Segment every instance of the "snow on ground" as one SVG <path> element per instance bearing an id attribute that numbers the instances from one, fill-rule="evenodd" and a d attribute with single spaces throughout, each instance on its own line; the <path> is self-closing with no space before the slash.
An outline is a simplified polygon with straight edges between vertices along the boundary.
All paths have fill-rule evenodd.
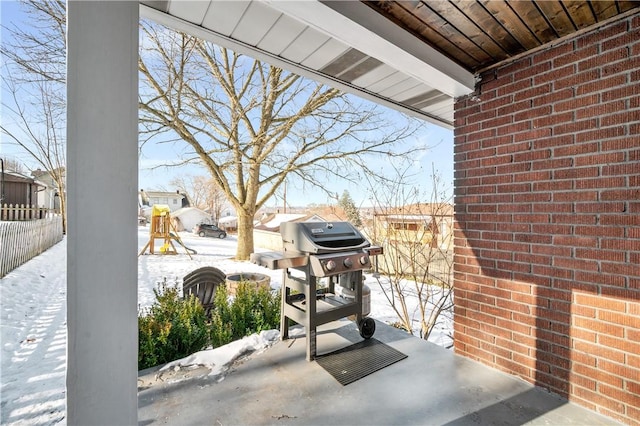
<path id="1" fill-rule="evenodd" d="M 1 279 L 0 281 L 1 361 L 0 370 L 1 424 L 56 424 L 65 418 L 66 327 L 66 239 Z"/>
<path id="2" fill-rule="evenodd" d="M 66 238 L 61 242 L 0 279 L 0 358 L 0 425 L 47 425 L 65 423 L 66 320 Z M 141 255 L 138 262 L 138 299 L 140 307 L 150 306 L 156 300 L 152 289 L 165 278 L 170 283 L 181 282 L 184 275 L 202 266 L 214 266 L 229 274 L 244 272 L 262 273 L 270 276 L 272 287 L 279 288 L 282 281 L 282 270 L 270 270 L 248 262 L 233 261 L 238 239 L 232 235 L 225 239 L 201 238 L 185 231 L 179 235 L 186 246 L 198 252 L 190 259 L 183 248 L 176 244 L 179 255 Z M 268 331 L 214 350 L 202 351 L 167 365 L 165 369 L 185 367 L 191 365 L 204 365 L 210 368 L 213 375 L 223 375 L 229 365 L 242 354 L 266 348 L 278 340 L 278 332 Z M 365 283 L 371 288 L 371 316 L 383 322 L 392 323 L 398 319 L 386 300 L 375 278 L 367 275 Z M 430 341 L 446 347 L 451 346 L 452 320 L 449 312 L 430 336 Z M 148 228 L 140 227 L 138 231 L 138 251 L 148 242 Z"/>

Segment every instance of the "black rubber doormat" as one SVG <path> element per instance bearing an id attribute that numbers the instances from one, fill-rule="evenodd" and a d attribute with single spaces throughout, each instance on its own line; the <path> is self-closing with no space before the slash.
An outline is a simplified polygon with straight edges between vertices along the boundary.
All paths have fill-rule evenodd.
<path id="1" fill-rule="evenodd" d="M 408 356 L 387 345 L 373 338 L 371 338 L 327 354 L 316 357 L 316 361 L 342 385 L 346 385 L 354 382 L 362 378 L 397 362 Z"/>

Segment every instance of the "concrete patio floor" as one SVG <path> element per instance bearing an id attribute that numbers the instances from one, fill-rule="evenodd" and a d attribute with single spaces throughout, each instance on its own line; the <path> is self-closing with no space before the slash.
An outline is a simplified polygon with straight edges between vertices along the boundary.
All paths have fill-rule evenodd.
<path id="1" fill-rule="evenodd" d="M 344 387 L 317 363 L 305 361 L 305 337 L 281 341 L 264 351 L 251 355 L 234 365 L 222 381 L 200 376 L 209 371 L 195 370 L 187 374 L 191 376 L 175 382 L 154 380 L 155 371 L 140 372 L 140 383 L 147 383 L 139 391 L 138 421 L 140 425 L 166 424 L 171 425 L 260 425 L 267 424 L 290 425 L 598 425 L 614 425 L 618 423 L 533 386 L 521 380 L 457 355 L 445 349 L 377 321 L 375 338 L 409 356 L 404 359 Z M 354 323 L 346 319 L 321 326 L 318 332 L 318 354 L 327 353 L 362 340 Z"/>

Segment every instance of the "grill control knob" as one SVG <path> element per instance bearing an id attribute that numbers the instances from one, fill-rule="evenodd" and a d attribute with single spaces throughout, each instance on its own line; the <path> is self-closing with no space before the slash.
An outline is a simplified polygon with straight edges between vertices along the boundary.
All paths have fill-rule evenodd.
<path id="1" fill-rule="evenodd" d="M 359 263 L 364 266 L 368 265 L 369 263 L 369 257 L 366 255 L 364 255 L 359 258 Z"/>
<path id="2" fill-rule="evenodd" d="M 353 260 L 352 262 L 351 258 L 345 258 L 343 262 L 343 265 L 347 268 L 351 268 L 353 265 Z"/>
<path id="3" fill-rule="evenodd" d="M 330 260 L 326 262 L 325 266 L 327 270 L 328 271 L 332 271 L 336 268 L 336 264 L 334 260 Z"/>

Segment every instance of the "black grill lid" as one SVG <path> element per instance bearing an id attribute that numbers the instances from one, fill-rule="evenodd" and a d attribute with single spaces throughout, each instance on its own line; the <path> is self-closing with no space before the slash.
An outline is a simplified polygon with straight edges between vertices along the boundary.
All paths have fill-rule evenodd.
<path id="1" fill-rule="evenodd" d="M 359 250 L 369 246 L 370 244 L 350 222 L 285 222 L 280 224 L 280 232 L 283 240 L 283 244 L 285 252 L 290 251 L 306 253 L 328 253 L 352 250 Z"/>

